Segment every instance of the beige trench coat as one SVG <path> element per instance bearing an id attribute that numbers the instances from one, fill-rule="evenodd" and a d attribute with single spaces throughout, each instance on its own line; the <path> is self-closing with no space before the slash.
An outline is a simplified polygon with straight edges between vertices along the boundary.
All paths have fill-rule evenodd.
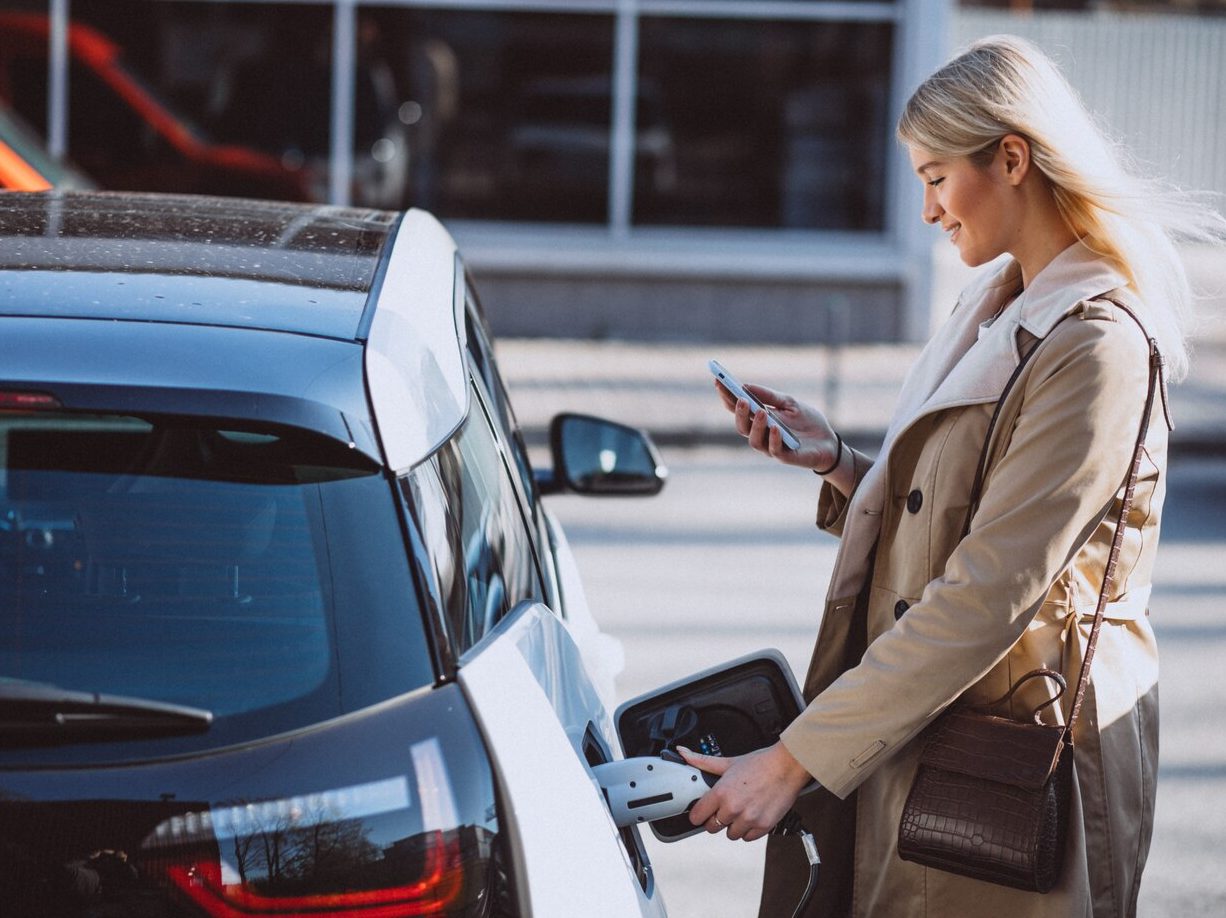
<path id="1" fill-rule="evenodd" d="M 819 500 L 818 525 L 842 538 L 805 690 L 808 706 L 781 739 L 823 786 L 800 802 L 801 815 L 817 835 L 823 864 L 809 916 L 873 916 L 1102 918 L 1133 915 L 1151 833 L 1157 763 L 1157 654 L 1146 608 L 1165 488 L 1167 429 L 1159 402 L 1149 430 L 1139 483 L 1082 711 L 1075 727 L 1076 790 L 1067 856 L 1059 886 L 1047 895 L 1022 892 L 903 862 L 897 855 L 898 818 L 916 768 L 920 731 L 955 699 L 984 704 L 1001 697 L 1017 677 L 1041 665 L 1060 670 L 1074 686 L 1088 632 L 1147 390 L 1148 348 L 1138 325 L 1099 295 L 1125 286 L 1125 279 L 1079 242 L 1058 256 L 1022 291 L 1016 263 L 968 290 L 908 376 L 878 461 L 861 458 L 850 501 L 825 485 Z M 770 839 L 761 915 L 790 916 L 808 877 L 806 863 L 795 838 Z M 973 478 L 992 411 L 1023 350 L 1045 338 L 1006 399 L 994 434 L 981 502 L 966 539 L 960 539 Z M 1052 694 L 1048 680 L 1030 680 L 1013 707 L 1017 717 Z M 1044 711 L 1049 722 L 1063 718 L 1059 705 Z"/>

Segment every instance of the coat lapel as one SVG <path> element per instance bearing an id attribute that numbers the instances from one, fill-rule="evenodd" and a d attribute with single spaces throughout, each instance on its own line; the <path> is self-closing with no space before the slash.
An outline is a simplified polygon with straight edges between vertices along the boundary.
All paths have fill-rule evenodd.
<path id="1" fill-rule="evenodd" d="M 984 329 L 984 324 L 992 319 L 1011 296 L 1020 290 L 1020 270 L 1011 262 L 983 282 L 965 292 L 951 317 L 929 342 L 906 378 L 890 424 L 882 451 L 883 456 L 899 434 L 922 416 L 959 400 L 979 400 L 994 391 L 997 395 L 1017 362 L 1001 319 Z M 992 387 L 997 377 L 1002 375 L 1000 386 Z"/>
<path id="2" fill-rule="evenodd" d="M 1078 241 L 1066 249 L 1046 266 L 991 325 L 962 349 L 961 356 L 911 417 L 901 419 L 900 430 L 924 415 L 950 407 L 996 401 L 1020 359 L 1018 331 L 1023 329 L 1038 339 L 1044 338 L 1060 319 L 1072 311 L 1079 302 L 1095 297 L 1126 284 L 1128 280 L 1106 260 Z M 1020 288 L 1020 271 L 1016 263 L 1010 263 L 994 278 L 982 295 L 974 316 L 967 321 L 983 322 L 1000 308 L 1005 298 Z"/>
<path id="3" fill-rule="evenodd" d="M 897 436 L 922 416 L 951 407 L 995 401 L 1019 361 L 1018 331 L 1023 329 L 1040 340 L 1081 301 L 1095 297 L 1127 284 L 1127 278 L 1103 258 L 1078 241 L 1066 249 L 1044 268 L 1025 290 L 1021 290 L 1020 266 L 1011 261 L 981 284 L 970 288 L 960 300 L 960 306 L 929 343 L 906 379 L 881 452 L 884 457 Z M 997 316 L 1008 299 L 1016 293 L 1016 298 Z"/>
<path id="4" fill-rule="evenodd" d="M 877 460 L 862 480 L 851 500 L 840 552 L 832 575 L 830 599 L 857 594 L 867 572 L 867 560 L 876 541 L 887 490 L 888 455 L 898 437 L 923 416 L 952 407 L 996 401 L 1019 360 L 1018 331 L 1022 328 L 1040 340 L 1079 303 L 1127 284 L 1127 279 L 1106 260 L 1078 241 L 1054 258 L 1001 313 L 1001 308 L 1021 287 L 1020 267 L 1013 261 L 965 291 L 950 318 L 929 341 L 906 378 Z"/>

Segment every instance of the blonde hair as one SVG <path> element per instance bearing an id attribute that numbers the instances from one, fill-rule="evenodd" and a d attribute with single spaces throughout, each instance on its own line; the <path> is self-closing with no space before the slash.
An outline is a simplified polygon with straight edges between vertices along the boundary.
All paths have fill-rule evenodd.
<path id="1" fill-rule="evenodd" d="M 1175 242 L 1226 240 L 1226 218 L 1197 198 L 1138 175 L 1121 149 L 1106 136 L 1053 62 L 1033 44 L 1016 36 L 998 35 L 978 40 L 925 80 L 907 101 L 896 131 L 901 142 L 946 157 L 966 156 L 981 166 L 1004 134 L 1016 133 L 1029 140 L 1032 162 L 1049 182 L 1062 220 L 1089 248 L 1110 260 L 1127 278 L 1144 305 L 1146 325 L 1164 353 L 1172 380 L 1185 376 L 1188 360 L 1187 336 L 1192 317 L 1193 295 Z"/>

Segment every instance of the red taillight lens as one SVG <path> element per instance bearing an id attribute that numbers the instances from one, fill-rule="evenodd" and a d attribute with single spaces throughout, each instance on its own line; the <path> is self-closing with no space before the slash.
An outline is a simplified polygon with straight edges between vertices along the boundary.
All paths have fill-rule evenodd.
<path id="1" fill-rule="evenodd" d="M 245 918 L 249 916 L 274 916 L 278 918 L 413 918 L 417 916 L 443 916 L 459 898 L 465 884 L 458 832 L 426 832 L 423 870 L 417 881 L 388 888 L 292 896 L 270 896 L 252 890 L 249 884 L 223 882 L 219 863 L 210 859 L 169 867 L 166 872 L 173 885 L 212 918 Z"/>
<path id="2" fill-rule="evenodd" d="M 48 393 L 19 391 L 10 391 L 0 390 L 0 410 L 36 410 L 53 409 L 61 407 L 60 401 Z"/>

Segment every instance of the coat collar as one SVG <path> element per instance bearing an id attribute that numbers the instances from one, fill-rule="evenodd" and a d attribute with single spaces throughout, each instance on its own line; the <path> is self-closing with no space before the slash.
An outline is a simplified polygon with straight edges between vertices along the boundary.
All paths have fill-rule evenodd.
<path id="1" fill-rule="evenodd" d="M 1046 336 L 1060 319 L 1078 307 L 1078 303 L 1126 285 L 1127 279 L 1104 258 L 1078 241 L 1058 255 L 1022 291 L 1020 268 L 1014 260 L 967 288 L 944 326 L 932 337 L 907 376 L 878 457 L 852 495 L 840 551 L 832 576 L 830 597 L 853 596 L 861 587 L 884 507 L 889 454 L 897 437 L 921 417 L 943 408 L 996 401 L 1019 361 L 1018 333 L 1021 329 L 1040 339 Z"/>
<path id="2" fill-rule="evenodd" d="M 1082 302 L 1127 284 L 1127 278 L 1106 259 L 1078 241 L 1061 252 L 1022 289 L 1020 266 L 1012 260 L 983 283 L 967 291 L 960 310 L 930 344 L 937 356 L 927 369 L 939 372 L 920 381 L 919 402 L 907 418 L 901 411 L 891 428 L 899 429 L 924 414 L 947 407 L 996 400 L 1019 361 L 1018 333 L 1021 329 L 1040 339 L 1046 337 L 1055 325 Z"/>
<path id="3" fill-rule="evenodd" d="M 1071 245 L 1049 263 L 1035 278 L 1019 299 L 1021 307 L 1018 325 L 1038 338 L 1046 337 L 1057 322 L 1072 311 L 1076 304 L 1128 285 L 1128 278 L 1106 258 L 1094 252 L 1079 240 Z"/>

